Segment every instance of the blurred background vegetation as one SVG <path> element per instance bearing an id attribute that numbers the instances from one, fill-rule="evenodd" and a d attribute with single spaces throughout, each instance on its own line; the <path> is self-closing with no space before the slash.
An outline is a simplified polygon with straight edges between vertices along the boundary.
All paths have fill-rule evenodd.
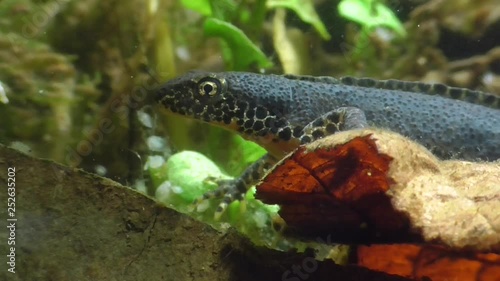
<path id="1" fill-rule="evenodd" d="M 365 76 L 383 79 L 400 79 L 442 83 L 500 93 L 500 9 L 497 0 L 470 1 L 466 0 L 340 0 L 105 0 L 2 0 L 0 7 L 0 142 L 33 154 L 103 175 L 132 186 L 142 177 L 143 158 L 148 155 L 159 154 L 167 157 L 174 151 L 185 149 L 197 150 L 212 158 L 229 174 L 236 175 L 259 153 L 259 148 L 249 147 L 239 138 L 221 130 L 193 122 L 161 115 L 151 102 L 151 90 L 168 79 L 192 69 L 215 71 L 237 70 L 258 72 L 340 76 Z"/>

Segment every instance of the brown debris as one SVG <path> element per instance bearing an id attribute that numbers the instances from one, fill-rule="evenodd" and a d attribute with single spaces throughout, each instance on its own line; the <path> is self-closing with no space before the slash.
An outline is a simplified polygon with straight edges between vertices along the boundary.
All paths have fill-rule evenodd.
<path id="1" fill-rule="evenodd" d="M 366 267 L 371 269 L 413 278 L 417 280 L 425 280 L 427 278 L 436 281 L 454 280 L 459 281 L 473 280 L 476 281 L 498 281 L 500 278 L 500 255 L 489 253 L 490 254 L 463 252 L 458 252 L 435 245 L 426 245 L 422 246 L 407 244 L 399 244 L 395 245 L 383 245 L 359 246 L 357 251 L 358 259 L 358 265 Z"/>
<path id="2" fill-rule="evenodd" d="M 329 241 L 363 244 L 380 243 L 369 246 L 358 246 L 357 264 L 371 269 L 421 280 L 491 281 L 500 279 L 500 185 L 500 162 L 476 163 L 461 161 L 441 161 L 420 145 L 394 133 L 380 130 L 365 129 L 340 133 L 314 142 L 300 148 L 285 158 L 266 176 L 258 187 L 256 196 L 267 203 L 280 204 L 280 214 L 288 225 L 284 233 L 311 238 L 328 236 Z"/>
<path id="3" fill-rule="evenodd" d="M 330 148 L 322 148 L 314 149 L 314 153 L 309 153 L 305 150 L 311 147 L 301 147 L 285 161 L 275 168 L 274 172 L 268 175 L 258 187 L 257 198 L 269 204 L 281 204 L 280 214 L 287 223 L 289 232 L 297 232 L 303 235 L 335 235 L 335 241 L 348 243 L 371 242 L 385 240 L 393 240 L 407 232 L 408 224 L 407 218 L 392 208 L 389 198 L 385 195 L 392 180 L 387 174 L 392 157 L 378 153 L 375 142 L 368 136 L 355 138 L 346 144 Z"/>
<path id="4" fill-rule="evenodd" d="M 299 149 L 287 157 L 272 171 L 267 175 L 257 189 L 257 197 L 268 203 L 281 205 L 280 214 L 291 228 L 314 235 L 338 233 L 339 229 L 352 231 L 372 232 L 380 238 L 387 237 L 390 242 L 419 240 L 443 244 L 455 249 L 466 249 L 500 252 L 500 163 L 473 163 L 461 161 L 440 161 L 423 147 L 397 134 L 378 130 L 357 130 L 334 135 L 320 140 Z M 361 243 L 372 243 L 373 237 Z M 404 231 L 401 233 L 391 233 L 391 231 Z M 329 225 L 333 222 L 343 223 Z"/>

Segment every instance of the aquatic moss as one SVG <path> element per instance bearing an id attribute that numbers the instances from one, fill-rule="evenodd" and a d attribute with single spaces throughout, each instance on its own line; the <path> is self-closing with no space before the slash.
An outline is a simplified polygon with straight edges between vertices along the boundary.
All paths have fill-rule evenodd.
<path id="1" fill-rule="evenodd" d="M 15 33 L 2 33 L 0 37 L 0 80 L 6 89 L 6 95 L 9 100 L 8 104 L 0 105 L 0 114 L 2 118 L 2 129 L 0 133 L 0 140 L 8 143 L 12 140 L 20 140 L 31 146 L 36 155 L 62 160 L 64 144 L 70 140 L 72 126 L 71 107 L 74 96 L 76 73 L 70 57 L 53 52 L 49 46 L 43 43 L 27 39 Z"/>

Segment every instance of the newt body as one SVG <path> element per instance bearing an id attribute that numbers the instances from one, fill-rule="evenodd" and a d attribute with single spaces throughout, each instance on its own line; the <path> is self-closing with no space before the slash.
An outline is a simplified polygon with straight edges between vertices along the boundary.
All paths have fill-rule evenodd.
<path id="1" fill-rule="evenodd" d="M 338 131 L 369 126 L 388 129 L 399 133 L 425 146 L 438 156 L 445 159 L 455 158 L 459 159 L 492 161 L 500 158 L 500 98 L 489 94 L 465 89 L 448 87 L 441 84 L 428 84 L 390 80 L 382 81 L 366 79 L 279 75 L 265 75 L 239 72 L 211 73 L 195 71 L 167 82 L 157 92 L 157 99 L 168 111 L 216 125 L 222 126 L 258 143 L 269 152 L 269 156 L 251 168 L 240 178 L 216 194 L 225 193 L 230 189 L 244 192 L 246 186 L 254 183 L 269 164 L 282 157 L 302 143 L 306 143 Z"/>

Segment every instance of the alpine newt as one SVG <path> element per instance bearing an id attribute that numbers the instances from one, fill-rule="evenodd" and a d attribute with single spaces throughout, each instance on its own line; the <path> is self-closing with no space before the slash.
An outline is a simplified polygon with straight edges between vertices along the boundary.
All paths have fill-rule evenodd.
<path id="1" fill-rule="evenodd" d="M 371 126 L 395 131 L 421 144 L 443 159 L 456 159 L 490 161 L 500 159 L 500 97 L 477 91 L 446 86 L 442 84 L 430 84 L 392 80 L 379 80 L 347 77 L 341 78 L 285 75 L 267 75 L 239 72 L 215 73 L 192 71 L 161 86 L 157 91 L 156 100 L 170 112 L 199 120 L 237 132 L 245 138 L 254 141 L 267 150 L 268 154 L 253 164 L 238 179 L 218 181 L 219 188 L 204 195 L 203 199 L 224 196 L 223 203 L 219 206 L 216 216 L 220 215 L 231 201 L 241 199 L 247 188 L 255 184 L 272 164 L 300 145 L 339 131 Z"/>

